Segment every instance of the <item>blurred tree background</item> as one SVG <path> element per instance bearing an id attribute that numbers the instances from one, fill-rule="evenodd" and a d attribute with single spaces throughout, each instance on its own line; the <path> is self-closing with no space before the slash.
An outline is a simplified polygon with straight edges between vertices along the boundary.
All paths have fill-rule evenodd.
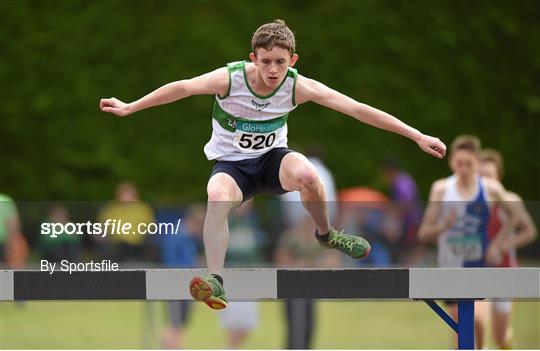
<path id="1" fill-rule="evenodd" d="M 0 76 L 2 101 L 0 135 L 0 189 L 18 200 L 102 200 L 110 198 L 117 181 L 131 179 L 140 187 L 143 197 L 155 201 L 189 201 L 205 198 L 205 187 L 212 164 L 206 160 L 202 148 L 211 136 L 212 96 L 198 96 L 122 118 L 99 112 L 99 98 L 114 96 L 125 101 L 133 100 L 170 81 L 193 77 L 235 60 L 248 59 L 251 35 L 260 24 L 282 17 L 296 33 L 299 71 L 365 103 L 389 112 L 426 133 L 440 137 L 448 145 L 458 133 L 478 134 L 484 145 L 502 150 L 507 166 L 506 186 L 531 201 L 540 199 L 540 165 L 538 161 L 540 102 L 540 2 L 535 0 L 443 1 L 161 1 L 139 0 L 74 1 L 28 1 L 0 0 Z M 328 166 L 333 170 L 339 187 L 379 184 L 379 165 L 387 156 L 396 156 L 416 179 L 425 198 L 433 179 L 450 174 L 446 163 L 422 153 L 414 143 L 313 104 L 305 104 L 290 115 L 289 145 L 300 148 L 316 143 L 326 146 Z"/>

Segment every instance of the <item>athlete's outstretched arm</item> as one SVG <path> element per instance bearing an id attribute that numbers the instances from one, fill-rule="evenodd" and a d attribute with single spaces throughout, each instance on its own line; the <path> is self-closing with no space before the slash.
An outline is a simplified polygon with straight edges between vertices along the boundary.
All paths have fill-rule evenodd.
<path id="1" fill-rule="evenodd" d="M 519 211 L 519 216 L 516 225 L 516 234 L 510 236 L 510 242 L 505 245 L 514 247 L 517 249 L 521 248 L 529 244 L 535 240 L 537 236 L 537 230 L 533 220 L 532 219 L 530 214 L 525 206 L 523 201 L 521 197 L 514 193 L 509 193 L 510 198 L 515 202 L 515 206 Z"/>
<path id="2" fill-rule="evenodd" d="M 125 103 L 114 97 L 100 100 L 100 107 L 102 111 L 112 113 L 118 116 L 125 116 L 144 109 L 173 102 L 193 95 L 212 94 L 225 95 L 228 89 L 229 79 L 227 68 L 220 68 L 216 70 L 191 79 L 182 80 L 169 83 L 161 87 L 136 101 L 129 103 Z"/>
<path id="3" fill-rule="evenodd" d="M 513 200 L 510 194 L 499 181 L 492 179 L 484 179 L 485 185 L 490 199 L 501 206 L 504 210 L 507 216 L 506 220 L 502 222 L 501 228 L 499 230 L 491 240 L 486 253 L 486 262 L 492 265 L 498 265 L 502 261 L 504 253 L 511 247 L 508 246 L 511 241 L 511 231 L 515 228 L 518 223 L 520 212 L 518 203 Z"/>
<path id="4" fill-rule="evenodd" d="M 391 115 L 365 104 L 360 103 L 349 97 L 332 89 L 317 81 L 299 75 L 296 87 L 296 100 L 298 104 L 311 101 L 335 110 L 355 118 L 360 121 L 376 127 L 400 134 L 416 142 L 422 150 L 435 157 L 443 158 L 446 152 L 446 145 L 436 138 L 426 135 L 411 127 Z"/>

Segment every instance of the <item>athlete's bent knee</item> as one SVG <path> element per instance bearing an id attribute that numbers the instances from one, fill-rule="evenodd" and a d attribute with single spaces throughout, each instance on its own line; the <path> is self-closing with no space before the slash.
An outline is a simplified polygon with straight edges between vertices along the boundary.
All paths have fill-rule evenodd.
<path id="1" fill-rule="evenodd" d="M 307 168 L 302 170 L 297 174 L 297 181 L 300 185 L 301 187 L 309 189 L 315 189 L 321 186 L 322 186 L 322 182 L 319 177 L 315 170 L 307 169 Z"/>
<path id="2" fill-rule="evenodd" d="M 210 202 L 231 201 L 233 200 L 232 192 L 225 190 L 227 189 L 219 188 L 215 187 L 215 188 L 208 189 L 208 201 Z"/>

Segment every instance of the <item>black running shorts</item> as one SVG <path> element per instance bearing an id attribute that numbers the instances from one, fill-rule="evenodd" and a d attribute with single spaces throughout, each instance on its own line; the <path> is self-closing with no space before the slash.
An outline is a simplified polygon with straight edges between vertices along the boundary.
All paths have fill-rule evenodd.
<path id="1" fill-rule="evenodd" d="M 212 171 L 211 176 L 218 173 L 225 173 L 231 176 L 236 182 L 243 194 L 243 201 L 246 201 L 255 195 L 259 193 L 282 194 L 288 192 L 282 188 L 279 178 L 279 171 L 282 159 L 287 154 L 294 151 L 287 148 L 282 147 L 272 149 L 261 156 L 253 159 L 248 159 L 236 161 L 216 161 Z"/>

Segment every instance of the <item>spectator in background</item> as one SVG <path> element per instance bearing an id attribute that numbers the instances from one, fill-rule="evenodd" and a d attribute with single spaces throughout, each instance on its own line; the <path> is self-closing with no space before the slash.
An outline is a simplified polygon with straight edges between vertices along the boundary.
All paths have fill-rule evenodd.
<path id="1" fill-rule="evenodd" d="M 341 267 L 341 257 L 337 251 L 331 251 L 325 250 L 316 242 L 312 240 L 314 227 L 310 217 L 306 215 L 303 219 L 299 219 L 293 227 L 283 233 L 279 240 L 276 252 L 276 263 L 279 267 L 288 268 L 336 268 Z M 313 334 L 316 319 L 315 312 L 315 300 L 311 299 L 287 299 L 285 302 L 285 308 L 287 327 L 287 334 L 286 349 L 308 349 L 312 348 Z"/>
<path id="2" fill-rule="evenodd" d="M 283 215 L 288 229 L 283 233 L 279 239 L 275 255 L 276 262 L 279 266 L 288 268 L 295 267 L 307 268 L 312 267 L 341 267 L 341 258 L 337 251 L 327 251 L 320 247 L 319 243 L 313 240 L 314 226 L 307 212 L 302 205 L 300 193 L 296 191 L 287 193 L 281 196 Z M 309 299 L 290 299 L 285 301 L 287 328 L 287 349 L 310 349 L 312 342 L 312 333 L 315 322 L 315 300 Z M 327 196 L 330 224 L 335 223 L 337 215 L 337 202 L 335 182 L 331 172 L 323 162 L 323 150 L 316 146 L 306 149 L 305 153 L 308 159 L 315 167 L 324 187 Z"/>
<path id="3" fill-rule="evenodd" d="M 28 245 L 22 233 L 18 210 L 14 201 L 6 194 L 0 193 L 0 267 L 4 265 L 10 268 L 22 268 L 26 261 L 28 254 Z"/>
<path id="4" fill-rule="evenodd" d="M 182 219 L 176 211 L 168 211 L 164 210 L 158 211 L 157 220 L 160 223 L 169 223 L 176 225 L 181 218 L 180 233 L 173 234 L 159 235 L 157 238 L 160 248 L 160 254 L 161 262 L 168 268 L 195 268 L 200 266 L 202 251 L 202 233 L 206 211 L 205 205 L 201 204 L 193 204 L 186 209 L 184 217 Z M 168 349 L 182 348 L 185 328 L 189 318 L 193 301 L 182 300 L 182 301 L 166 301 L 167 313 L 167 324 L 163 333 L 162 340 L 162 347 Z"/>
<path id="5" fill-rule="evenodd" d="M 504 245 L 503 258 L 498 267 L 518 267 L 517 254 L 517 249 L 521 248 L 534 241 L 536 237 L 536 228 L 520 196 L 509 191 L 509 196 L 519 207 L 520 213 L 511 234 Z M 512 301 L 498 299 L 492 302 L 492 325 L 494 338 L 499 349 L 508 349 L 513 348 L 513 333 L 510 324 L 512 308 Z M 501 155 L 498 151 L 491 149 L 484 149 L 480 154 L 480 174 L 485 178 L 493 179 L 501 181 L 504 174 L 503 160 Z M 488 233 L 492 241 L 501 228 L 503 222 L 507 220 L 507 215 L 498 204 L 491 207 L 490 218 L 488 225 Z"/>
<path id="6" fill-rule="evenodd" d="M 265 236 L 259 226 L 257 218 L 253 209 L 253 200 L 248 200 L 232 212 L 229 221 L 229 247 L 226 255 L 225 262 L 226 266 L 233 267 L 256 267 L 264 264 L 264 255 L 263 250 L 265 242 Z M 228 334 L 228 346 L 232 349 L 237 349 L 241 347 L 249 335 L 258 325 L 259 319 L 257 302 L 253 301 L 243 301 L 239 302 L 229 302 L 227 308 L 218 312 L 220 317 L 221 322 Z"/>
<path id="7" fill-rule="evenodd" d="M 376 267 L 390 267 L 393 261 L 390 248 L 390 244 L 395 243 L 399 240 L 400 232 L 400 222 L 392 210 L 387 197 L 379 191 L 368 187 L 355 187 L 343 189 L 339 194 L 340 203 L 339 220 L 340 226 L 348 231 L 361 233 L 371 243 L 371 252 L 363 261 L 346 259 L 344 261 L 345 266 L 363 267 L 367 266 Z"/>
<path id="8" fill-rule="evenodd" d="M 59 235 L 58 237 L 54 238 L 48 235 L 39 235 L 38 247 L 41 253 L 42 258 L 52 262 L 59 262 L 64 259 L 74 261 L 80 260 L 82 253 L 82 235 L 73 234 L 71 235 Z M 50 208 L 47 219 L 45 221 L 49 223 L 58 223 L 65 224 L 70 221 L 70 216 L 66 208 L 60 205 L 56 205 Z"/>
<path id="9" fill-rule="evenodd" d="M 110 233 L 105 240 L 109 240 L 108 244 L 112 245 L 112 259 L 122 262 L 130 261 L 133 262 L 139 262 L 144 260 L 145 256 L 148 256 L 149 247 L 145 245 L 145 239 L 149 234 L 142 234 L 137 232 L 138 225 L 141 223 L 150 224 L 155 222 L 154 213 L 151 207 L 146 203 L 139 200 L 138 190 L 134 184 L 130 182 L 121 182 L 116 189 L 116 200 L 105 205 L 98 215 L 98 220 L 104 224 L 108 219 L 120 221 L 123 223 L 130 223 L 134 233 L 128 234 Z"/>
<path id="10" fill-rule="evenodd" d="M 419 195 L 415 181 L 410 175 L 399 167 L 397 160 L 393 159 L 388 159 L 383 166 L 383 174 L 385 178 L 390 184 L 391 188 L 390 195 L 391 199 L 395 201 L 408 202 L 415 202 L 419 200 Z"/>
<path id="11" fill-rule="evenodd" d="M 397 160 L 393 159 L 387 159 L 382 168 L 382 172 L 383 178 L 387 181 L 390 186 L 390 200 L 394 203 L 386 210 L 390 213 L 394 214 L 401 223 L 400 235 L 399 240 L 392 245 L 393 256 L 396 261 L 408 266 L 418 263 L 424 256 L 426 251 L 424 246 L 420 245 L 417 240 L 417 233 L 422 217 L 422 208 L 420 202 L 420 195 L 418 191 L 416 183 L 410 174 L 401 169 Z"/>

